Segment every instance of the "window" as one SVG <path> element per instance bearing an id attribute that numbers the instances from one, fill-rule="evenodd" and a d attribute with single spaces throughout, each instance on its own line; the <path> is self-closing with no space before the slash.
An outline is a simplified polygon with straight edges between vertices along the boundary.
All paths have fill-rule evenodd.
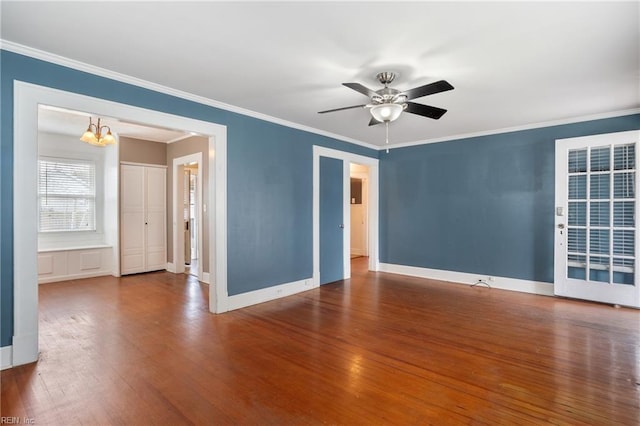
<path id="1" fill-rule="evenodd" d="M 96 231 L 96 194 L 95 163 L 91 161 L 40 157 L 38 167 L 39 232 L 82 231 Z"/>

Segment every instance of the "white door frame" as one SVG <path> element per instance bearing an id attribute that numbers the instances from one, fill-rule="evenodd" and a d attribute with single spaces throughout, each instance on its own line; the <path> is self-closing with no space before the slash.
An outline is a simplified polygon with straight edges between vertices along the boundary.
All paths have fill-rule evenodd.
<path id="1" fill-rule="evenodd" d="M 313 280 L 314 286 L 319 286 L 320 280 L 320 195 L 319 189 L 320 177 L 320 157 L 326 157 L 343 160 L 343 220 L 344 226 L 343 237 L 344 275 L 343 279 L 351 278 L 350 249 L 350 234 L 351 230 L 350 219 L 350 163 L 358 163 L 369 167 L 368 191 L 369 199 L 369 239 L 368 243 L 369 259 L 368 269 L 372 271 L 379 271 L 378 246 L 378 229 L 379 207 L 378 203 L 379 191 L 379 174 L 378 159 L 313 145 Z"/>
<path id="2" fill-rule="evenodd" d="M 636 153 L 640 152 L 640 131 L 630 131 L 571 138 L 556 140 L 555 155 L 556 160 L 555 169 L 556 176 L 555 181 L 555 207 L 554 272 L 554 294 L 556 295 L 636 307 L 640 307 L 640 233 L 637 228 L 640 224 L 638 210 L 640 203 L 636 202 L 635 261 L 634 269 L 635 279 L 634 286 L 604 283 L 570 278 L 567 277 L 568 262 L 567 258 L 568 224 L 568 175 L 567 152 L 572 149 L 578 149 L 619 144 L 636 143 Z M 640 187 L 640 167 L 636 166 L 635 187 L 637 192 Z M 590 256 L 588 247 L 589 239 L 587 235 L 587 251 L 586 256 Z M 640 195 L 636 192 L 636 200 L 640 200 Z M 586 270 L 587 280 L 589 276 L 589 270 Z M 587 194 L 587 203 L 591 195 Z M 636 154 L 636 165 L 639 158 Z M 610 185 L 613 189 L 613 180 Z M 613 244 L 612 238 L 609 244 Z M 589 219 L 587 214 L 587 224 Z"/>
<path id="3" fill-rule="evenodd" d="M 172 191 L 173 197 L 173 208 L 172 206 L 173 218 L 172 228 L 173 234 L 172 240 L 173 248 L 173 266 L 175 273 L 184 273 L 185 269 L 184 246 L 185 242 L 184 237 L 183 221 L 177 219 L 182 218 L 183 208 L 182 197 L 179 197 L 180 189 L 179 183 L 184 181 L 184 174 L 180 175 L 179 171 L 181 166 L 190 163 L 197 163 L 199 168 L 196 178 L 197 184 L 197 203 L 196 218 L 198 230 L 197 233 L 197 245 L 198 255 L 201 256 L 202 250 L 202 240 L 203 236 L 202 231 L 203 204 L 202 199 L 202 152 L 198 152 L 173 159 L 173 174 L 173 187 Z M 199 281 L 203 281 L 203 262 L 199 260 L 197 275 Z"/>
<path id="4" fill-rule="evenodd" d="M 14 217 L 13 231 L 14 275 L 13 285 L 14 297 L 14 327 L 10 362 L 3 361 L 3 365 L 20 365 L 36 361 L 38 357 L 38 301 L 37 264 L 37 203 L 35 195 L 37 188 L 36 176 L 38 152 L 37 140 L 38 114 L 38 104 L 44 104 L 118 118 L 124 118 L 141 123 L 190 131 L 209 136 L 209 171 L 213 184 L 209 185 L 209 228 L 215 231 L 215 242 L 210 249 L 209 263 L 214 279 L 209 294 L 209 310 L 215 313 L 227 311 L 227 267 L 226 166 L 227 158 L 226 151 L 227 137 L 226 126 L 137 107 L 15 80 L 14 85 L 13 189 L 14 193 L 13 207 Z M 8 351 L 4 348 L 3 355 Z"/>

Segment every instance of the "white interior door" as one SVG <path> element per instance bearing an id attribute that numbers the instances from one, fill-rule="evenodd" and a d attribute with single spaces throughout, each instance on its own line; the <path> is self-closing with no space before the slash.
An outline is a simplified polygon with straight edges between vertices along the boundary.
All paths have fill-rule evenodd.
<path id="1" fill-rule="evenodd" d="M 127 274 L 145 272 L 145 220 L 144 185 L 144 168 L 142 167 L 127 165 L 121 165 L 121 172 L 121 274 Z"/>
<path id="2" fill-rule="evenodd" d="M 638 243 L 636 222 L 638 201 L 638 175 L 636 168 L 640 131 L 632 131 L 560 140 L 556 141 L 555 279 L 554 290 L 557 295 L 635 307 L 640 307 L 640 292 L 638 288 Z"/>
<path id="3" fill-rule="evenodd" d="M 162 269 L 166 269 L 166 169 L 158 167 L 145 167 L 146 177 L 146 186 L 145 184 L 146 195 L 146 270 L 150 271 Z"/>

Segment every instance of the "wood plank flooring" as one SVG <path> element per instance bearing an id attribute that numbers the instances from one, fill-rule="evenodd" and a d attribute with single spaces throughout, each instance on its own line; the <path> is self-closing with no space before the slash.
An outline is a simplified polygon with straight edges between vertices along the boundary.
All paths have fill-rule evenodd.
<path id="1" fill-rule="evenodd" d="M 125 277 L 88 279 L 40 286 L 40 360 L 36 363 L 1 372 L 1 415 L 29 418 L 41 425 L 158 424 L 343 425 L 508 424 L 640 424 L 640 311 L 590 303 L 430 281 L 390 274 L 366 272 L 366 258 L 354 259 L 353 278 L 290 297 L 220 315 L 208 313 L 208 287 L 187 276 L 162 272 Z"/>

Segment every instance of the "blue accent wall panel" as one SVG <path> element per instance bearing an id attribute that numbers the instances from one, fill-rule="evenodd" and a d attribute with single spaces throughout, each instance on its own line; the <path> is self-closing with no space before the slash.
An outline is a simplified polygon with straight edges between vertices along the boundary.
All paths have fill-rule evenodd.
<path id="1" fill-rule="evenodd" d="M 377 151 L 345 142 L 283 126 L 83 72 L 2 50 L 0 54 L 0 92 L 2 108 L 0 112 L 0 253 L 0 346 L 10 345 L 13 333 L 13 138 L 13 83 L 17 80 L 139 107 L 220 124 L 227 126 L 228 213 L 228 293 L 233 295 L 312 277 L 312 146 L 317 145 L 377 158 Z"/>
<path id="2" fill-rule="evenodd" d="M 599 120 L 403 148 L 380 154 L 380 261 L 386 263 L 553 283 L 554 263 L 555 143 L 556 139 L 640 129 L 640 114 Z"/>

